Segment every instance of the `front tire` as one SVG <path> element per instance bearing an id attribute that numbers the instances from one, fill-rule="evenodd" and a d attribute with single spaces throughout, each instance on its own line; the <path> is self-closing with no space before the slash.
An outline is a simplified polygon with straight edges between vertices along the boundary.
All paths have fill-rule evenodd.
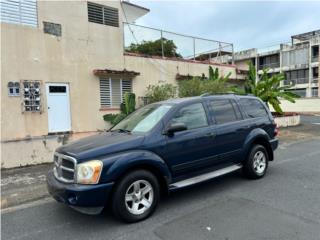
<path id="1" fill-rule="evenodd" d="M 149 217 L 155 210 L 159 200 L 160 191 L 159 190 L 159 184 L 156 177 L 150 172 L 145 170 L 136 170 L 131 172 L 120 180 L 116 187 L 114 191 L 112 202 L 112 209 L 115 216 L 120 219 L 124 221 L 129 223 L 136 222 L 143 220 Z"/>
<path id="2" fill-rule="evenodd" d="M 268 162 L 269 160 L 267 152 L 264 146 L 260 145 L 254 145 L 251 149 L 247 159 L 244 163 L 243 170 L 244 174 L 247 178 L 254 179 L 258 179 L 263 177 L 266 173 L 268 166 Z"/>

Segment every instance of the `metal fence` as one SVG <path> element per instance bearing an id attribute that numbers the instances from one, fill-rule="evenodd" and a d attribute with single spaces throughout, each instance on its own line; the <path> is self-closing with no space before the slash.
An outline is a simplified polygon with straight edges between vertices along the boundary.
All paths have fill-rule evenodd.
<path id="1" fill-rule="evenodd" d="M 187 60 L 204 61 L 223 63 L 227 58 L 229 63 L 233 63 L 233 44 L 224 42 L 207 39 L 191 36 L 176 33 L 143 26 L 134 24 L 124 23 L 124 49 L 128 52 L 133 52 L 139 54 L 155 56 L 166 58 L 171 57 Z M 133 46 L 148 42 L 148 41 L 157 42 L 158 50 L 151 54 L 142 53 L 133 50 Z M 168 40 L 172 42 L 177 49 L 173 52 L 168 53 L 165 45 Z"/>

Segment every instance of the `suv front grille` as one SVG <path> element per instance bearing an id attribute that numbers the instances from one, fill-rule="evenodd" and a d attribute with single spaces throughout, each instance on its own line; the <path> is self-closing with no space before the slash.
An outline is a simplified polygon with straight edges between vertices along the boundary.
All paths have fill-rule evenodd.
<path id="1" fill-rule="evenodd" d="M 75 182 L 75 174 L 76 164 L 77 162 L 75 158 L 65 155 L 59 153 L 55 153 L 54 156 L 54 165 L 55 163 L 54 170 L 54 174 L 57 180 L 67 183 L 71 183 Z"/>

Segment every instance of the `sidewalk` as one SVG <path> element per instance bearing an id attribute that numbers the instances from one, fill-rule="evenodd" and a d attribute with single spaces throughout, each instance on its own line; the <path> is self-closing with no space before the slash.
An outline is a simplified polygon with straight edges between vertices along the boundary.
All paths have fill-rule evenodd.
<path id="1" fill-rule="evenodd" d="M 49 169 L 53 167 L 51 163 L 49 164 L 44 164 L 33 166 L 20 168 L 1 170 L 1 209 L 2 209 L 41 199 L 49 196 L 46 186 L 46 175 Z"/>

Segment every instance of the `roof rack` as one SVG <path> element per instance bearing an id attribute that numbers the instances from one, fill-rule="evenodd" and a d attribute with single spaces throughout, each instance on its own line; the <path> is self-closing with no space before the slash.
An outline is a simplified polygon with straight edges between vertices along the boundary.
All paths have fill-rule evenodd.
<path id="1" fill-rule="evenodd" d="M 213 93 L 215 94 L 205 93 L 201 94 L 200 97 L 204 97 L 218 95 L 237 95 L 235 93 L 231 92 L 222 92 L 220 93 Z"/>

